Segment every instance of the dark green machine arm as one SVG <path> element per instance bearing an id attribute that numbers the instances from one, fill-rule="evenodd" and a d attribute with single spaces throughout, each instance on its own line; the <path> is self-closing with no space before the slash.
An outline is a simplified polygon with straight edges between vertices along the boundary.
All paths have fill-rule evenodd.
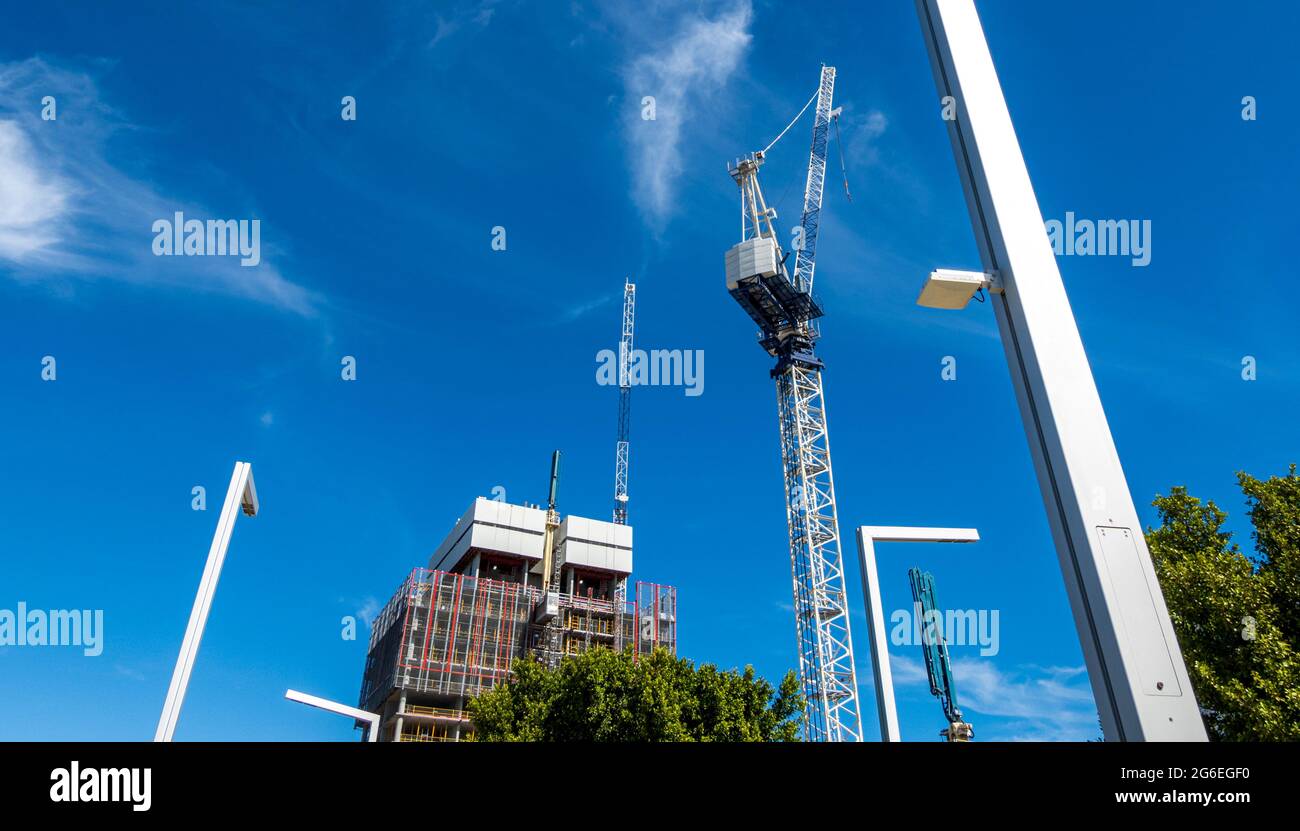
<path id="1" fill-rule="evenodd" d="M 950 723 L 961 723 L 963 719 L 959 706 L 947 645 L 942 635 L 943 615 L 936 602 L 933 575 L 912 567 L 908 573 L 914 602 L 921 615 L 920 628 L 922 635 L 922 646 L 932 694 L 940 699 L 945 715 Z"/>

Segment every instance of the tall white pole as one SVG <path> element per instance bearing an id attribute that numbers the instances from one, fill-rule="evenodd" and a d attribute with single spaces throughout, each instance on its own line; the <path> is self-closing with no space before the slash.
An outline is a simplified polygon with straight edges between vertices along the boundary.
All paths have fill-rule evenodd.
<path id="1" fill-rule="evenodd" d="M 897 742 L 901 740 L 890 665 L 887 632 L 884 619 L 873 539 L 862 527 L 857 532 L 863 593 L 870 630 L 870 645 L 877 709 L 882 742 Z"/>
<path id="2" fill-rule="evenodd" d="M 955 118 L 946 122 L 985 272 L 998 275 L 993 304 L 1105 737 L 1109 740 L 1206 741 L 1203 722 L 1065 290 L 973 0 L 915 0 L 941 101 L 935 106 L 955 105 Z"/>
<path id="3" fill-rule="evenodd" d="M 154 739 L 155 742 L 171 742 L 186 691 L 237 516 L 241 506 L 245 514 L 256 515 L 258 504 L 250 463 L 236 462 L 204 570 Z"/>

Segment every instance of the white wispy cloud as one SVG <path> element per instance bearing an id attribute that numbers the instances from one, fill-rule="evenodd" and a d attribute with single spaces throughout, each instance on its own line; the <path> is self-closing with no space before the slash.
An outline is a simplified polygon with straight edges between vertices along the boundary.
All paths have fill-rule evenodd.
<path id="1" fill-rule="evenodd" d="M 127 665 L 120 663 L 114 664 L 114 672 L 118 675 L 134 681 L 143 681 L 147 680 L 146 676 L 139 671 Z"/>
<path id="2" fill-rule="evenodd" d="M 234 217 L 228 208 L 217 211 L 165 194 L 144 179 L 126 173 L 109 157 L 108 140 L 136 129 L 102 99 L 93 78 L 86 72 L 58 67 L 38 57 L 0 65 L 0 271 L 22 281 L 90 280 L 103 278 L 237 296 L 305 315 L 314 315 L 319 302 L 314 293 L 285 277 L 274 263 L 263 261 L 258 267 L 241 267 L 236 258 L 214 257 L 171 258 L 152 255 L 152 222 L 181 211 L 194 218 L 253 218 L 244 208 Z M 39 103 L 47 94 L 57 101 L 57 120 L 42 121 Z M 263 240 L 263 252 L 275 251 Z"/>
<path id="3" fill-rule="evenodd" d="M 1009 719 L 1007 723 L 983 730 L 976 724 L 977 736 L 1002 741 L 1083 741 L 1095 739 L 1099 734 L 1097 713 L 1083 667 L 1020 667 L 1011 672 L 1002 671 L 992 659 L 972 658 L 956 658 L 952 663 L 961 708 L 969 720 L 973 714 Z M 890 665 L 895 686 L 928 685 L 928 675 L 923 662 L 910 656 L 890 653 Z"/>
<path id="4" fill-rule="evenodd" d="M 878 141 L 885 133 L 888 127 L 888 119 L 883 112 L 873 109 L 861 114 L 853 112 L 847 105 L 842 116 L 840 128 L 843 138 L 846 161 L 857 170 L 863 167 L 879 162 Z"/>
<path id="5" fill-rule="evenodd" d="M 477 0 L 479 1 L 452 8 L 447 17 L 440 13 L 435 16 L 435 31 L 427 46 L 432 48 L 453 36 L 468 24 L 487 28 L 496 12 L 497 0 Z"/>
<path id="6" fill-rule="evenodd" d="M 660 33 L 637 48 L 623 72 L 627 104 L 623 131 L 629 150 L 634 200 L 648 225 L 658 233 L 672 217 L 677 183 L 684 169 L 682 146 L 690 123 L 707 123 L 708 109 L 719 97 L 742 64 L 752 39 L 750 31 L 753 14 L 749 0 L 740 0 L 711 15 L 698 10 L 698 4 L 668 15 L 666 26 L 652 25 L 644 30 Z M 647 96 L 654 97 L 655 119 L 644 119 L 640 102 Z M 640 17 L 631 24 L 639 28 L 646 24 Z"/>
<path id="7" fill-rule="evenodd" d="M 889 659 L 891 676 L 895 685 L 911 685 L 928 683 L 928 676 L 923 662 L 908 656 L 895 653 L 890 653 Z"/>
<path id="8" fill-rule="evenodd" d="M 1012 723 L 1000 738 L 1035 741 L 1047 740 L 1080 741 L 1096 738 L 1099 733 L 1096 710 L 1083 667 L 1026 667 L 1011 673 L 1002 672 L 991 659 L 961 658 L 952 663 L 963 708 L 980 713 L 1012 719 Z"/>
<path id="9" fill-rule="evenodd" d="M 610 293 L 592 299 L 575 302 L 563 308 L 558 321 L 564 323 L 570 323 L 584 317 L 590 313 L 611 304 L 616 298 L 620 297 L 622 293 L 616 294 Z"/>
<path id="10" fill-rule="evenodd" d="M 366 626 L 370 627 L 377 616 L 382 609 L 382 605 L 377 598 L 371 596 L 367 596 L 360 607 L 357 611 L 356 616 L 361 619 Z"/>
<path id="11" fill-rule="evenodd" d="M 39 171 L 31 144 L 22 130 L 11 121 L 0 121 L 0 257 L 17 261 L 38 261 L 45 257 L 57 241 L 57 228 L 53 226 L 66 212 L 71 190 L 66 182 Z"/>

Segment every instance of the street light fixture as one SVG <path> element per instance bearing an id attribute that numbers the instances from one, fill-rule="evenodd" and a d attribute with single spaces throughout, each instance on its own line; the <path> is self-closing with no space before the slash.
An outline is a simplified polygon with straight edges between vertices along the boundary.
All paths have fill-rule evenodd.
<path id="1" fill-rule="evenodd" d="M 925 307 L 952 310 L 963 310 L 978 290 L 988 288 L 997 293 L 1000 289 L 996 282 L 996 275 L 992 273 L 938 269 L 930 273 L 917 300 L 917 304 Z"/>

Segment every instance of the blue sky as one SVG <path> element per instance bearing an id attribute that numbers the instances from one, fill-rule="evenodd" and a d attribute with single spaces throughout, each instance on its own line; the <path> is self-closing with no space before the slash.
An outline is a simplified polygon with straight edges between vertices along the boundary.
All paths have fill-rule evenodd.
<path id="1" fill-rule="evenodd" d="M 251 461 L 264 510 L 238 524 L 176 738 L 350 740 L 349 723 L 281 700 L 287 686 L 352 703 L 359 687 L 366 639 L 342 640 L 340 617 L 370 613 L 436 545 L 473 498 L 503 486 L 511 502 L 543 500 L 550 450 L 563 449 L 562 511 L 604 518 L 610 506 L 617 392 L 595 384 L 596 353 L 616 345 L 622 278 L 638 281 L 637 345 L 705 351 L 704 395 L 664 386 L 634 389 L 631 489 L 637 576 L 679 587 L 681 655 L 778 676 L 795 661 L 774 393 L 752 325 L 725 292 L 722 255 L 737 240 L 736 193 L 723 162 L 768 143 L 813 92 L 820 62 L 836 65 L 852 203 L 832 171 L 819 243 L 817 288 L 828 309 L 822 343 L 842 532 L 862 524 L 978 526 L 979 545 L 879 547 L 886 608 L 908 607 L 907 566 L 931 569 L 944 607 L 1000 610 L 1000 653 L 956 647 L 958 689 L 978 739 L 1093 739 L 1095 711 L 990 307 L 945 314 L 913 305 L 928 269 L 979 264 L 912 3 L 841 3 L 807 14 L 768 0 L 674 3 L 322 3 L 307 14 L 284 4 L 141 4 L 139 13 L 87 3 L 10 8 L 0 35 L 0 451 L 0 607 L 104 609 L 106 648 L 97 658 L 66 648 L 0 647 L 0 739 L 145 739 L 152 736 L 233 461 Z M 1107 0 L 1086 8 L 984 1 L 981 14 L 1044 216 L 1151 219 L 1152 263 L 1137 269 L 1124 257 L 1060 257 L 1060 265 L 1141 517 L 1153 523 L 1152 496 L 1180 483 L 1232 511 L 1241 544 L 1250 545 L 1232 472 L 1278 473 L 1299 456 L 1295 254 L 1296 117 L 1288 53 L 1300 16 L 1292 5 L 1187 3 L 1183 15 Z M 260 219 L 262 264 L 250 269 L 227 257 L 153 257 L 151 223 L 181 210 L 194 217 Z M 903 737 L 934 741 L 943 722 L 914 647 L 895 648 Z M 772 151 L 762 180 L 784 223 L 795 223 L 808 144 L 806 119 Z M 863 619 L 855 615 L 866 734 L 876 735 Z M 853 609 L 861 609 L 853 544 L 845 547 Z M 357 357 L 357 381 L 340 380 L 342 356 Z M 207 487 L 208 511 L 190 510 L 193 486 Z M 44 95 L 57 98 L 58 120 L 40 120 Z M 957 358 L 957 381 L 940 380 L 943 356 Z M 356 121 L 339 118 L 343 95 L 357 98 Z M 1242 357 L 1256 357 L 1258 381 L 1241 380 Z M 1240 118 L 1244 95 L 1257 98 L 1258 120 Z M 57 358 L 57 381 L 40 379 L 45 355 Z M 640 119 L 644 95 L 656 96 L 656 120 Z M 506 228 L 507 250 L 492 251 L 492 227 Z"/>

